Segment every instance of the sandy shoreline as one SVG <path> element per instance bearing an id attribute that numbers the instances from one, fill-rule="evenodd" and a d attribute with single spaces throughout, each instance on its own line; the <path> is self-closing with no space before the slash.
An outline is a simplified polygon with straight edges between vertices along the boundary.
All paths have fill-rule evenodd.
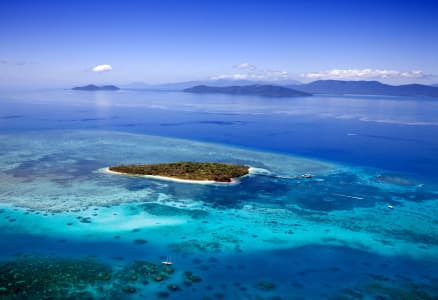
<path id="1" fill-rule="evenodd" d="M 109 167 L 99 169 L 100 173 L 101 172 L 109 174 L 121 175 L 128 176 L 132 176 L 148 178 L 169 181 L 184 183 L 198 184 L 207 185 L 221 185 L 226 186 L 235 185 L 240 183 L 240 181 L 236 178 L 231 179 L 231 182 L 220 182 L 209 180 L 195 180 L 181 179 L 170 177 L 161 176 L 155 175 L 138 175 L 119 172 L 116 172 L 109 169 Z M 249 169 L 249 173 L 241 177 L 238 178 L 241 178 L 247 176 L 251 174 L 251 168 L 252 170 L 251 166 Z"/>

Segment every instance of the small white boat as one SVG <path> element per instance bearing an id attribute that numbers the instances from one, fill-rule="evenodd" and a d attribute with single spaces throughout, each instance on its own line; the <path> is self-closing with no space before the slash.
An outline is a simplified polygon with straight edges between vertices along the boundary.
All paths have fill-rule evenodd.
<path id="1" fill-rule="evenodd" d="M 174 263 L 168 259 L 170 258 L 167 257 L 166 260 L 162 261 L 162 264 L 167 265 L 171 265 Z"/>
<path id="2" fill-rule="evenodd" d="M 306 174 L 301 175 L 301 177 L 306 178 L 312 178 L 313 176 L 313 175 L 309 173 L 304 173 Z"/>
<path id="3" fill-rule="evenodd" d="M 393 209 L 394 208 L 393 205 L 389 205 L 387 206 L 389 209 Z"/>

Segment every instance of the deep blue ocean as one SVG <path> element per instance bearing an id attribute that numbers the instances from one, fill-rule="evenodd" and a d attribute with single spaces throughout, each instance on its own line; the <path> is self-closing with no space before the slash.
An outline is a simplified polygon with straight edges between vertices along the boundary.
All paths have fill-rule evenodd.
<path id="1" fill-rule="evenodd" d="M 0 91 L 0 299 L 65 299 L 287 299 L 438 299 L 438 105 L 438 99 L 370 96 L 321 96 L 279 99 L 248 96 L 196 95 L 178 92 L 122 90 L 115 92 L 91 92 L 59 90 Z M 110 165 L 128 163 L 153 163 L 185 160 L 242 163 L 256 168 L 260 173 L 243 178 L 238 185 L 221 186 L 171 182 L 106 174 L 101 170 Z M 161 263 L 167 256 L 174 262 L 170 268 Z M 299 177 L 308 171 L 315 175 L 308 180 Z"/>
<path id="2" fill-rule="evenodd" d="M 92 93 L 63 90 L 42 90 L 38 91 L 4 93 L 1 98 L 0 127 L 2 132 L 33 130 L 68 129 L 86 129 L 109 130 L 173 137 L 232 145 L 254 149 L 305 156 L 351 164 L 376 167 L 408 173 L 417 176 L 437 178 L 438 152 L 438 101 L 434 99 L 415 99 L 403 97 L 363 96 L 325 96 L 282 99 L 255 97 L 216 95 L 195 95 L 178 92 L 129 91 Z"/>

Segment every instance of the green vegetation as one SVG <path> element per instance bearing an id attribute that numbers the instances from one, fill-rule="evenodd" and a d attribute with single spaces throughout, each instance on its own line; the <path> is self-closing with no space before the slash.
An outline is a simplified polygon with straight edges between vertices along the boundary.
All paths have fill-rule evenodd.
<path id="1" fill-rule="evenodd" d="M 113 166 L 108 169 L 111 171 L 133 175 L 148 175 L 161 176 L 186 180 L 212 181 L 221 182 L 231 182 L 233 178 L 237 178 L 242 176 L 248 174 L 249 170 L 248 166 L 233 164 L 202 162 L 179 162 L 175 163 L 156 164 L 138 165 L 129 165 Z"/>

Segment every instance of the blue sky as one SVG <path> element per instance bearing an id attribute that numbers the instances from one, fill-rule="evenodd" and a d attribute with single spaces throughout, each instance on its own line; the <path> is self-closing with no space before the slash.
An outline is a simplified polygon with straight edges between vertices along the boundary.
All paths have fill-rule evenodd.
<path id="1" fill-rule="evenodd" d="M 0 0 L 0 86 L 68 86 L 89 82 L 121 84 L 140 81 L 154 83 L 216 78 L 264 79 L 268 80 L 291 79 L 306 81 L 318 79 L 375 79 L 392 83 L 419 82 L 438 82 L 438 1 L 274 1 L 136 1 L 40 1 Z M 91 69 L 99 65 L 111 65 L 111 70 L 96 72 Z"/>

